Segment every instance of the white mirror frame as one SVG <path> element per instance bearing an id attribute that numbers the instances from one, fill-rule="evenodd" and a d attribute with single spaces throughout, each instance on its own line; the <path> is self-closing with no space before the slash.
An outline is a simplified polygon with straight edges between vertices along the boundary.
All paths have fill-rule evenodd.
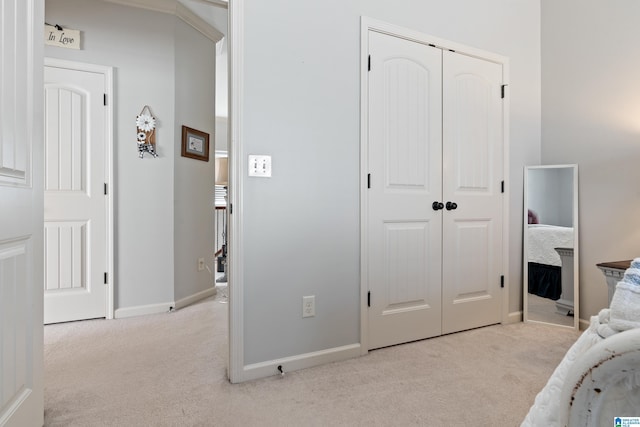
<path id="1" fill-rule="evenodd" d="M 528 166 L 524 168 L 523 241 L 523 321 L 526 322 L 548 324 L 563 327 L 569 327 L 578 330 L 580 321 L 579 312 L 579 234 L 578 220 L 579 218 L 578 211 L 578 165 L 574 164 L 568 164 L 564 165 Z M 569 326 L 529 319 L 528 300 L 528 290 L 529 286 L 528 279 L 529 273 L 528 246 L 529 242 L 528 223 L 528 218 L 529 200 L 530 196 L 528 187 L 529 183 L 529 171 L 540 169 L 557 169 L 560 168 L 571 168 L 573 171 L 573 199 L 572 204 L 573 208 L 572 213 L 573 229 L 573 269 L 572 273 L 573 277 L 574 303 L 573 315 L 574 319 L 573 326 Z M 561 274 L 565 275 L 565 271 Z"/>

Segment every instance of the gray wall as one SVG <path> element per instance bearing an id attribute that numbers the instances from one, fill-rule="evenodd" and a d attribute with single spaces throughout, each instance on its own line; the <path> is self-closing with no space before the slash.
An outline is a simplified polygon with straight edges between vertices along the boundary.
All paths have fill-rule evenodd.
<path id="1" fill-rule="evenodd" d="M 640 255 L 640 228 L 637 220 L 640 209 L 640 197 L 635 185 L 640 181 L 640 91 L 638 43 L 640 39 L 640 2 L 633 0 L 619 0 L 612 2 L 589 0 L 542 0 L 542 125 L 542 159 L 545 164 L 579 163 L 580 231 L 580 309 L 582 319 L 588 319 L 607 305 L 607 290 L 604 277 L 595 265 L 600 262 L 630 259 Z"/>
<path id="2" fill-rule="evenodd" d="M 228 148 L 228 121 L 226 117 L 217 116 L 215 120 L 216 126 L 215 142 L 215 146 L 216 150 L 220 151 L 227 152 Z M 215 90 L 218 90 L 217 86 Z"/>
<path id="3" fill-rule="evenodd" d="M 197 271 L 197 258 L 204 258 L 212 273 L 215 269 L 213 259 L 215 235 L 214 230 L 214 134 L 215 118 L 215 44 L 180 19 L 175 17 L 175 142 L 174 146 L 175 166 L 174 186 L 175 190 L 174 203 L 175 225 L 174 231 L 175 253 L 175 297 L 176 301 L 215 286 L 214 279 L 207 270 Z M 181 141 L 182 125 L 208 133 L 210 138 L 209 145 L 209 163 L 181 156 Z"/>
<path id="4" fill-rule="evenodd" d="M 442 1 L 356 1 L 332 0 L 313 2 L 246 0 L 245 5 L 245 41 L 244 98 L 240 100 L 244 113 L 243 131 L 245 154 L 269 154 L 273 156 L 273 177 L 269 179 L 243 178 L 244 240 L 240 249 L 243 255 L 245 284 L 244 305 L 244 333 L 245 365 L 359 342 L 360 321 L 360 269 L 359 158 L 360 16 L 364 15 L 510 57 L 510 176 L 506 183 L 510 198 L 510 311 L 521 310 L 522 171 L 524 164 L 538 164 L 540 160 L 540 11 L 538 0 Z M 304 295 L 316 295 L 316 318 L 301 319 L 301 302 Z"/>
<path id="5" fill-rule="evenodd" d="M 213 107 L 210 100 L 194 97 L 203 104 L 187 106 L 183 82 L 193 83 L 194 89 L 202 92 L 202 96 L 213 95 L 213 47 L 206 48 L 206 52 L 199 52 L 206 44 L 197 32 L 172 15 L 118 5 L 97 0 L 46 0 L 46 22 L 83 31 L 82 51 L 45 46 L 45 56 L 110 66 L 114 68 L 114 149 L 115 261 L 115 308 L 169 303 L 211 283 L 207 271 L 194 276 L 197 258 L 203 256 L 210 263 L 213 244 L 213 226 L 211 210 L 196 214 L 184 212 L 189 208 L 180 202 L 194 203 L 193 209 L 201 209 L 206 202 L 212 200 L 213 162 L 199 165 L 190 171 L 180 156 L 180 127 L 186 111 L 194 118 L 193 126 L 211 132 L 213 124 Z M 157 120 L 157 146 L 159 157 L 138 159 L 135 135 L 135 118 L 144 106 L 148 104 Z M 191 282 L 174 281 L 175 275 L 184 273 Z M 190 248 L 182 236 L 197 236 Z M 198 67 L 187 73 L 188 62 L 197 61 Z M 206 182 L 210 184 L 205 192 L 201 189 Z M 202 114 L 209 115 L 209 121 L 205 123 Z M 195 182 L 193 187 L 186 185 L 187 180 Z M 211 73 L 207 78 L 203 77 L 207 70 Z"/>
<path id="6" fill-rule="evenodd" d="M 528 208 L 534 211 L 538 216 L 540 224 L 552 225 L 568 227 L 573 227 L 573 168 L 541 168 L 528 170 Z"/>
<path id="7" fill-rule="evenodd" d="M 114 66 L 114 182 L 112 187 L 115 192 L 115 307 L 119 308 L 173 301 L 174 253 L 173 227 L 174 99 L 174 67 L 173 30 L 175 16 L 107 3 L 97 0 L 45 0 L 45 18 L 47 22 L 81 30 L 83 38 L 81 51 L 45 46 L 45 56 L 105 65 Z M 149 105 L 158 121 L 156 139 L 159 157 L 138 159 L 135 138 L 135 119 L 145 104 Z"/>
<path id="8" fill-rule="evenodd" d="M 228 41 L 227 37 L 228 29 L 228 13 L 227 8 L 208 4 L 200 0 L 178 0 L 188 8 L 211 24 L 217 30 L 225 36 L 224 39 L 218 42 L 216 48 L 218 56 L 216 59 L 217 64 L 216 73 L 216 117 L 228 117 L 228 66 L 227 56 Z M 220 144 L 226 145 L 226 140 Z"/>

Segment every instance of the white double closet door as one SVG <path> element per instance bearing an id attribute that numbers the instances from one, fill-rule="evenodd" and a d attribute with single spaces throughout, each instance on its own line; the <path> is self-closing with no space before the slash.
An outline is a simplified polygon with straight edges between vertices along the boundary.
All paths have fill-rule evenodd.
<path id="1" fill-rule="evenodd" d="M 502 301 L 501 288 L 503 245 L 503 145 L 502 64 L 497 63 L 392 36 L 369 31 L 370 70 L 368 74 L 368 130 L 367 163 L 370 182 L 366 197 L 367 278 L 369 289 L 368 328 L 370 349 L 412 341 L 501 322 Z"/>

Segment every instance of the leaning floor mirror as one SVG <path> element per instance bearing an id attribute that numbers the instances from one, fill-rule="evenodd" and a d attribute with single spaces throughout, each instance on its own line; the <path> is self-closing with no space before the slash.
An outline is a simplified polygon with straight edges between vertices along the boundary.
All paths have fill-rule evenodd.
<path id="1" fill-rule="evenodd" d="M 524 173 L 524 206 L 523 267 L 524 296 L 523 307 L 524 321 L 551 324 L 579 329 L 578 220 L 578 165 L 526 166 Z"/>

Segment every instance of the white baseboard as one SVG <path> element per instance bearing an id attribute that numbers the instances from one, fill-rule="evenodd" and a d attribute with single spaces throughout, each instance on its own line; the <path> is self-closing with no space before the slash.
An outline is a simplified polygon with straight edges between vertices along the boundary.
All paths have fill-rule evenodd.
<path id="1" fill-rule="evenodd" d="M 153 304 L 129 307 L 116 309 L 114 316 L 117 319 L 137 316 L 170 312 L 174 306 L 174 302 L 167 302 L 165 303 Z"/>
<path id="2" fill-rule="evenodd" d="M 512 312 L 508 314 L 508 318 L 507 319 L 506 324 L 510 324 L 522 322 L 523 320 L 523 312 L 521 311 L 515 311 L 517 312 Z"/>
<path id="3" fill-rule="evenodd" d="M 174 308 L 177 310 L 185 307 L 203 299 L 216 295 L 217 291 L 214 285 L 214 287 L 204 290 L 187 297 L 181 299 L 176 301 Z"/>
<path id="4" fill-rule="evenodd" d="M 275 375 L 279 374 L 278 366 L 282 366 L 284 373 L 289 372 L 352 358 L 361 357 L 360 344 L 354 344 L 284 358 L 249 365 L 245 365 L 243 370 L 242 381 L 248 381 Z"/>
<path id="5" fill-rule="evenodd" d="M 115 319 L 147 315 L 152 314 L 165 313 L 185 307 L 200 300 L 216 295 L 217 291 L 215 287 L 210 288 L 179 300 L 175 302 L 170 302 L 137 306 L 116 309 L 114 315 Z"/>

